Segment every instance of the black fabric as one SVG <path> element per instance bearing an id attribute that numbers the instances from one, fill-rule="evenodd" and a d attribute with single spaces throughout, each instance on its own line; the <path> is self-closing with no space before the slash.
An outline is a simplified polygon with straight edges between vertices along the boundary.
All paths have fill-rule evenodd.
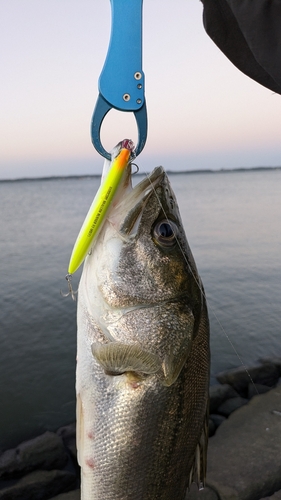
<path id="1" fill-rule="evenodd" d="M 281 94 L 281 0 L 202 0 L 204 5 L 203 20 L 206 31 L 213 41 L 238 69 L 262 85 L 277 93 Z"/>

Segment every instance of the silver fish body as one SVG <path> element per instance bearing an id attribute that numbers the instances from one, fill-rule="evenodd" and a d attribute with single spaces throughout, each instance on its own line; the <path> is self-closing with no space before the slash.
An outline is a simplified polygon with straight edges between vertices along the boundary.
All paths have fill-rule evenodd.
<path id="1" fill-rule="evenodd" d="M 183 228 L 176 200 L 168 179 L 162 168 L 158 167 L 132 190 L 128 181 L 121 190 L 119 198 L 108 217 L 91 254 L 86 259 L 78 293 L 78 305 L 77 404 L 77 434 L 78 458 L 81 469 L 81 500 L 183 500 L 190 482 L 204 483 L 206 469 L 209 371 L 209 329 L 207 309 L 202 285 Z"/>

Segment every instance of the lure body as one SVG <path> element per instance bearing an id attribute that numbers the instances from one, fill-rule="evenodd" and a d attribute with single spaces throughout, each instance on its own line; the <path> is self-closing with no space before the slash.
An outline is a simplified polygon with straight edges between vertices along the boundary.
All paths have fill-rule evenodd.
<path id="1" fill-rule="evenodd" d="M 113 160 L 111 166 L 94 199 L 76 240 L 69 263 L 68 272 L 71 275 L 78 269 L 84 260 L 94 240 L 102 226 L 108 209 L 112 203 L 130 162 L 133 145 L 132 141 L 125 140 L 118 145 L 120 150 L 117 155 Z"/>

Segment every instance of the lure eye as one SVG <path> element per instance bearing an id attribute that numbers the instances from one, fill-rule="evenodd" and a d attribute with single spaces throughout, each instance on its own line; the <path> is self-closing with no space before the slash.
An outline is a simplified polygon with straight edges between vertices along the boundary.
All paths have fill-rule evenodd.
<path id="1" fill-rule="evenodd" d="M 173 246 L 175 244 L 178 231 L 178 229 L 175 223 L 167 219 L 161 221 L 156 224 L 153 230 L 153 233 L 154 237 L 158 243 L 162 246 L 169 247 Z"/>

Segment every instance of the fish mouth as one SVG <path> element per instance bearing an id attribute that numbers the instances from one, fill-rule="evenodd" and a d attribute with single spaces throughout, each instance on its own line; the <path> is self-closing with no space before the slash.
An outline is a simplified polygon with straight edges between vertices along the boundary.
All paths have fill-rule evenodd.
<path id="1" fill-rule="evenodd" d="M 125 236 L 131 234 L 145 207 L 150 197 L 161 183 L 166 175 L 162 166 L 158 166 L 128 193 L 121 202 L 120 207 L 126 214 L 119 227 L 119 232 Z"/>

